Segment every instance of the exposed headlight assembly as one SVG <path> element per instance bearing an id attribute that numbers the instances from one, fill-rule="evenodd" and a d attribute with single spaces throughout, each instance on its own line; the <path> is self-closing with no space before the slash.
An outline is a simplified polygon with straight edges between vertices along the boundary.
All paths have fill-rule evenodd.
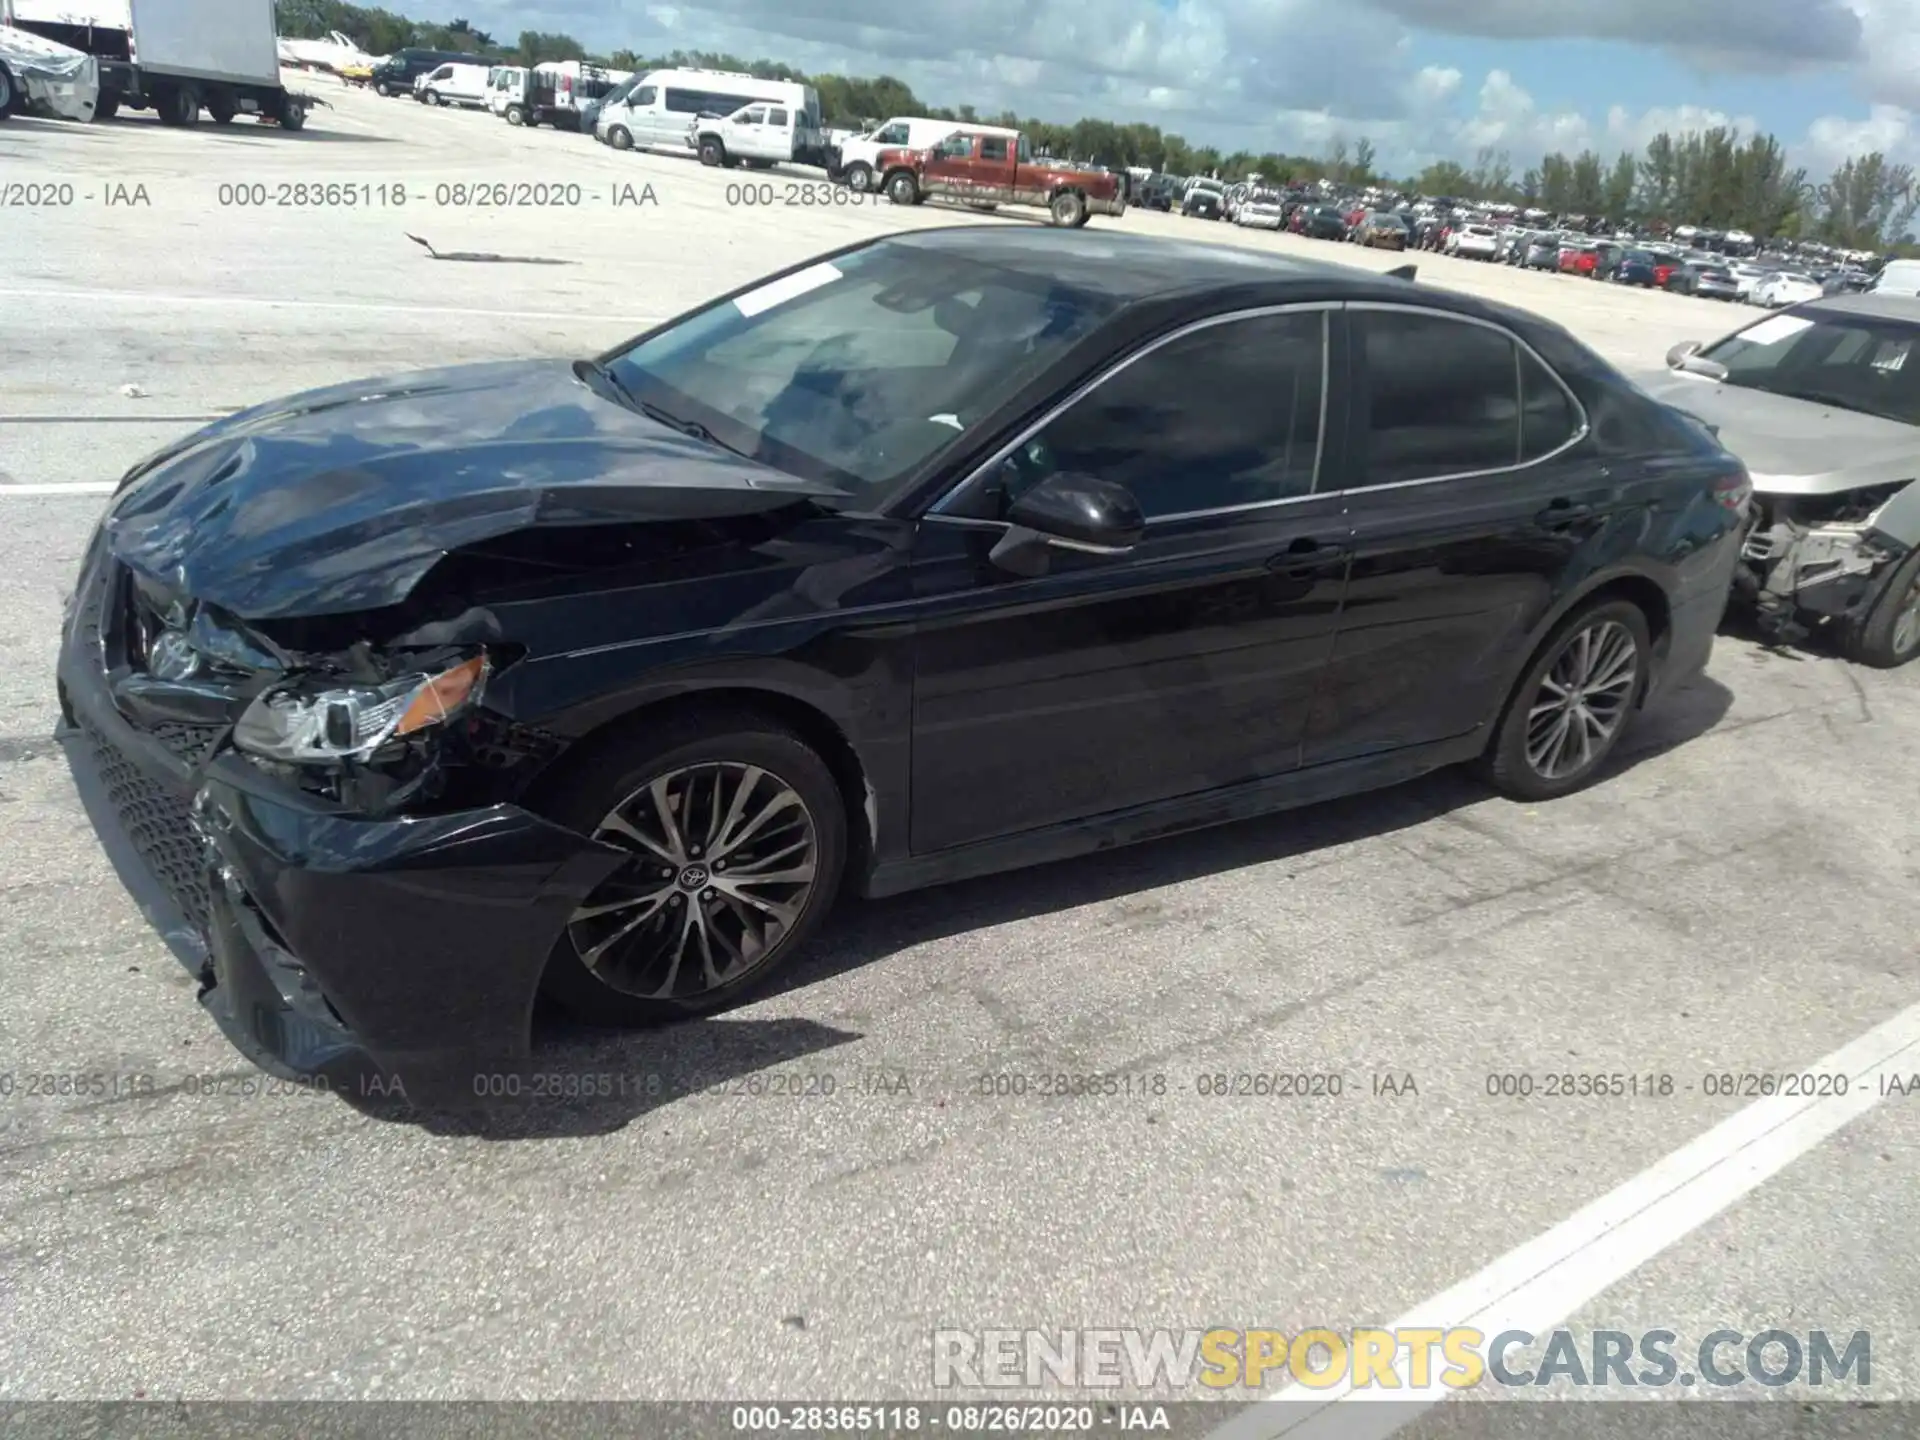
<path id="1" fill-rule="evenodd" d="M 235 727 L 232 741 L 239 750 L 261 757 L 290 763 L 323 763 L 365 759 L 391 741 L 429 729 L 477 702 L 489 673 L 487 657 L 480 654 L 436 673 L 413 672 L 379 685 L 310 689 L 295 684 L 271 688 L 253 700 Z"/>

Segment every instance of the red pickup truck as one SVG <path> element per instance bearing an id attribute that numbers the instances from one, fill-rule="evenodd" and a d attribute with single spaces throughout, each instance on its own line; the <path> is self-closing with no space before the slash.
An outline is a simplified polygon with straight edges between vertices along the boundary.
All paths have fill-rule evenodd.
<path id="1" fill-rule="evenodd" d="M 1027 136 L 1011 132 L 971 132 L 962 130 L 927 150 L 888 149 L 879 154 L 875 168 L 885 193 L 895 204 L 916 205 L 929 198 L 952 200 L 983 208 L 1006 204 L 1044 208 L 1055 226 L 1083 227 L 1093 213 L 1118 216 L 1126 209 L 1126 198 L 1118 175 L 1050 161 L 1034 162 Z"/>

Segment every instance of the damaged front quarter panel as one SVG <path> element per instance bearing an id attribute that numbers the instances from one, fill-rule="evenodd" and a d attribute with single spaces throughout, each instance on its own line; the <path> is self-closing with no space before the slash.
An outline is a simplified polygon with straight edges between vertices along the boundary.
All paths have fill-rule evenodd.
<path id="1" fill-rule="evenodd" d="M 1752 598 L 1773 626 L 1790 633 L 1801 628 L 1797 617 L 1802 613 L 1818 624 L 1858 618 L 1877 596 L 1879 578 L 1920 543 L 1920 483 L 1912 482 L 1825 495 L 1767 493 L 1764 477 L 1755 477 L 1760 507 L 1742 550 Z"/>

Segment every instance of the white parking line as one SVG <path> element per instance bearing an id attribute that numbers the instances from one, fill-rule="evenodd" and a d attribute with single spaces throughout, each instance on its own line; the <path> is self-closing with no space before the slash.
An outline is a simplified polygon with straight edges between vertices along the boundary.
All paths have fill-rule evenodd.
<path id="1" fill-rule="evenodd" d="M 0 484 L 0 497 L 11 496 L 55 496 L 112 494 L 117 487 L 117 481 L 31 484 Z"/>
<path id="2" fill-rule="evenodd" d="M 1511 1329 L 1540 1335 L 1713 1218 L 1881 1101 L 1881 1078 L 1920 1071 L 1920 1005 L 1916 1005 L 1798 1073 L 1848 1076 L 1844 1095 L 1762 1098 L 1563 1222 L 1384 1328 L 1473 1327 L 1489 1337 Z M 1371 1385 L 1355 1390 L 1348 1379 L 1321 1389 L 1292 1385 L 1248 1408 L 1212 1432 L 1208 1440 L 1380 1440 L 1409 1424 L 1421 1411 L 1459 1393 L 1435 1379 L 1419 1390 L 1411 1386 L 1411 1356 L 1402 1354 L 1396 1367 L 1400 1388 Z M 1388 1408 L 1365 1409 L 1362 1402 L 1386 1403 Z"/>
<path id="3" fill-rule="evenodd" d="M 580 323 L 584 311 L 551 311 L 507 310 L 238 296 L 202 295 L 172 295 L 106 290 L 73 290 L 0 287 L 0 297 L 127 304 L 262 306 L 273 308 L 490 318 L 559 320 Z M 623 324 L 652 325 L 670 317 L 662 316 L 619 315 L 597 312 L 589 319 L 616 321 Z"/>

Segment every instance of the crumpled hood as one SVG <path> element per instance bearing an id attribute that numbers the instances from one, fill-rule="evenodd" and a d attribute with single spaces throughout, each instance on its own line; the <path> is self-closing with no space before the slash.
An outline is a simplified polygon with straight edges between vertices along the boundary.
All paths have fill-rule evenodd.
<path id="1" fill-rule="evenodd" d="M 1828 494 L 1920 477 L 1920 428 L 1833 406 L 1717 382 L 1709 378 L 1664 369 L 1631 377 L 1657 400 L 1688 413 L 1717 429 L 1719 441 L 1748 467 L 1758 492 L 1779 494 Z"/>
<path id="2" fill-rule="evenodd" d="M 758 464 L 671 430 L 598 395 L 575 377 L 567 361 L 489 362 L 327 387 L 239 412 L 185 438 L 135 467 L 104 521 L 112 554 L 162 584 L 248 620 L 339 614 L 399 603 L 450 550 L 531 527 L 721 518 L 771 511 L 840 493 Z"/>

